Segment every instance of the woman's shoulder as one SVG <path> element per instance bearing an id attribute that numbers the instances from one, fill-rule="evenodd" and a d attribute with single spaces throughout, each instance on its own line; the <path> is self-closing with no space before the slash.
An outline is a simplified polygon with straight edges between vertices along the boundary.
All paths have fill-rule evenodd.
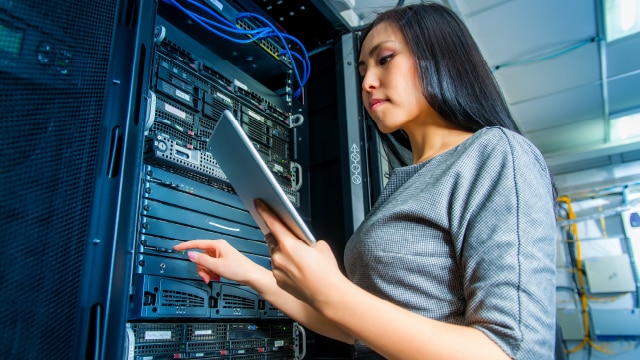
<path id="1" fill-rule="evenodd" d="M 534 146 L 526 137 L 521 134 L 503 127 L 497 126 L 488 126 L 490 127 L 485 127 L 475 132 L 471 138 L 478 142 L 489 142 L 498 144 L 505 143 L 513 142 L 518 146 Z"/>
<path id="2" fill-rule="evenodd" d="M 517 169 L 527 169 L 527 171 L 535 169 L 539 171 L 541 175 L 548 176 L 548 168 L 547 163 L 539 149 L 528 139 L 523 135 L 514 131 L 500 127 L 487 127 L 477 131 L 473 137 L 477 136 L 476 141 L 471 152 L 482 153 L 482 161 L 486 163 L 496 163 L 509 164 Z"/>
<path id="3" fill-rule="evenodd" d="M 542 159 L 542 155 L 535 145 L 523 135 L 505 128 L 496 126 L 481 128 L 471 137 L 467 148 L 470 150 L 477 150 L 482 149 L 482 152 L 501 153 L 512 156 L 527 155 Z"/>
<path id="4" fill-rule="evenodd" d="M 534 168 L 539 169 L 543 174 L 549 171 L 545 160 L 543 156 L 536 146 L 524 136 L 518 133 L 502 127 L 486 127 L 477 131 L 457 149 L 453 161 L 464 166 L 461 167 L 466 171 L 473 172 L 488 168 L 498 168 L 529 169 Z"/>

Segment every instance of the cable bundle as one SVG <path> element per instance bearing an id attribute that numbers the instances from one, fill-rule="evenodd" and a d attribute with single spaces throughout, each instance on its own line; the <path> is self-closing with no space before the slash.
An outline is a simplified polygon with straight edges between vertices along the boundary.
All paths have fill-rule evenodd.
<path id="1" fill-rule="evenodd" d="M 253 18 L 258 20 L 265 26 L 251 30 L 246 30 L 239 28 L 236 24 L 231 22 L 206 6 L 195 0 L 183 0 L 186 2 L 198 8 L 212 18 L 207 17 L 194 12 L 186 8 L 175 0 L 163 0 L 167 3 L 179 9 L 205 28 L 218 36 L 236 43 L 243 44 L 249 43 L 266 38 L 275 38 L 284 48 L 279 55 L 283 56 L 287 56 L 291 64 L 296 80 L 300 87 L 293 93 L 294 97 L 298 98 L 302 94 L 302 90 L 309 78 L 311 66 L 307 51 L 302 43 L 294 37 L 278 30 L 276 26 L 260 15 L 254 13 L 244 12 L 238 13 L 236 17 L 236 21 L 248 18 Z M 292 51 L 286 40 L 290 40 L 300 47 L 302 54 Z M 295 61 L 301 62 L 303 68 L 302 76 L 301 76 Z"/>

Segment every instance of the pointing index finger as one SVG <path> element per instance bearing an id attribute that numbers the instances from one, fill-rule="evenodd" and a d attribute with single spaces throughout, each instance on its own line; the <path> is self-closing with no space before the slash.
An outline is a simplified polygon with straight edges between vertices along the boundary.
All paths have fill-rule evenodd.
<path id="1" fill-rule="evenodd" d="M 207 249 L 213 247 L 213 241 L 211 240 L 192 240 L 190 241 L 186 241 L 181 243 L 174 246 L 173 249 L 179 251 L 190 249 Z"/>

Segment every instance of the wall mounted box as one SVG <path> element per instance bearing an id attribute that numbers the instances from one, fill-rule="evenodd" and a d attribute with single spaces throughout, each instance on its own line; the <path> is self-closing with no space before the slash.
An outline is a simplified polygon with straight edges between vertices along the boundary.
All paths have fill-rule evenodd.
<path id="1" fill-rule="evenodd" d="M 632 292 L 636 290 L 632 271 L 628 255 L 624 254 L 623 255 L 589 258 L 584 260 L 584 267 L 589 287 L 589 293 L 605 293 Z"/>
<path id="2" fill-rule="evenodd" d="M 562 337 L 564 341 L 573 340 L 582 340 L 584 337 L 584 328 L 582 314 L 581 310 L 577 309 L 557 309 L 557 321 L 561 329 L 562 333 Z"/>
<path id="3" fill-rule="evenodd" d="M 593 333 L 598 337 L 603 336 L 640 336 L 640 309 L 592 309 L 590 312 Z"/>

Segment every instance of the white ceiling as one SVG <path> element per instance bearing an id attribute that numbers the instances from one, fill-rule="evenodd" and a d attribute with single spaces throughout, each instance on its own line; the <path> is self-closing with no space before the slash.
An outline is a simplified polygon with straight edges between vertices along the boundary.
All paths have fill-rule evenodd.
<path id="1" fill-rule="evenodd" d="M 460 14 L 478 43 L 490 67 L 499 67 L 494 74 L 503 91 L 516 121 L 525 135 L 543 152 L 553 172 L 557 174 L 626 162 L 640 159 L 640 142 L 609 142 L 608 135 L 608 119 L 627 113 L 640 111 L 640 33 L 608 43 L 597 39 L 604 38 L 600 9 L 602 0 L 439 0 Z M 354 10 L 367 20 L 374 13 L 394 6 L 399 2 L 392 0 L 356 0 Z M 405 5 L 421 1 L 404 1 Z"/>

